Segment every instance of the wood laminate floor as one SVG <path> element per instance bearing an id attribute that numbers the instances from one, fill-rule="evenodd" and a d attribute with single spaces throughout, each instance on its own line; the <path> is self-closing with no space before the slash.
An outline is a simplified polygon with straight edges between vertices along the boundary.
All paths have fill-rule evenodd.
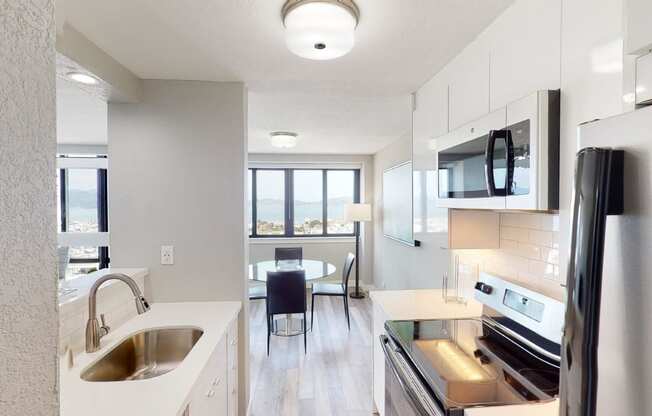
<path id="1" fill-rule="evenodd" d="M 369 299 L 358 300 L 350 299 L 351 331 L 347 331 L 342 298 L 320 297 L 316 299 L 314 331 L 308 333 L 308 353 L 304 355 L 303 336 L 287 338 L 272 336 L 270 351 L 270 357 L 266 355 L 265 301 L 252 301 L 250 305 L 251 379 L 251 416 L 359 416 L 372 414 L 372 376 L 371 303 Z"/>

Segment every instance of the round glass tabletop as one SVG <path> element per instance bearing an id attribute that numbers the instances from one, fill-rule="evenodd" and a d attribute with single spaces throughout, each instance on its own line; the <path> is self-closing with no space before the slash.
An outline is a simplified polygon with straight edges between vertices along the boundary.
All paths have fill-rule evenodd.
<path id="1" fill-rule="evenodd" d="M 277 262 L 273 260 L 263 261 L 249 265 L 249 279 L 252 280 L 264 282 L 267 280 L 267 272 L 301 270 L 305 271 L 306 280 L 313 280 L 323 278 L 334 274 L 336 270 L 335 266 L 327 262 L 316 260 L 311 260 L 305 259 L 300 262 L 295 260 L 287 261 L 281 261 Z"/>

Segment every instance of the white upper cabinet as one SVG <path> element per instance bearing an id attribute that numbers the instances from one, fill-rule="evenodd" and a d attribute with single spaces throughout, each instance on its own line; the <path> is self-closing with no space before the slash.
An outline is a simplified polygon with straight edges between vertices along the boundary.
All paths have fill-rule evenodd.
<path id="1" fill-rule="evenodd" d="M 561 30 L 561 0 L 533 0 L 517 2 L 503 13 L 487 31 L 484 40 L 491 50 L 490 78 L 491 92 L 491 110 L 500 108 L 534 91 L 541 90 L 554 90 L 560 88 L 560 69 L 561 51 L 560 44 Z"/>
<path id="2" fill-rule="evenodd" d="M 448 118 L 449 114 L 448 103 L 448 84 L 435 77 L 417 91 L 415 99 L 415 107 L 413 123 L 415 140 L 426 140 L 443 135 L 448 131 Z"/>
<path id="3" fill-rule="evenodd" d="M 473 43 L 469 48 L 465 49 L 450 65 L 448 72 L 450 76 L 450 100 L 449 129 L 452 130 L 480 117 L 490 112 L 489 103 L 489 70 L 490 60 L 489 53 Z"/>
<path id="4" fill-rule="evenodd" d="M 648 0 L 625 0 L 625 16 L 626 24 L 625 47 L 625 53 L 640 55 L 645 53 L 652 49 L 652 1 Z"/>

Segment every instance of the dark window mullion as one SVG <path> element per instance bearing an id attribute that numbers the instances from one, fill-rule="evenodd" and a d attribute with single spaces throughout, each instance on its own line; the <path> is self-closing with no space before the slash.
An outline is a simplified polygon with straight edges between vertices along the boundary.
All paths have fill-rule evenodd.
<path id="1" fill-rule="evenodd" d="M 327 228 L 328 227 L 327 220 L 328 216 L 327 209 L 327 194 L 328 196 L 327 188 L 328 184 L 327 175 L 328 170 L 324 169 L 322 172 L 322 178 L 323 182 L 322 187 L 322 207 L 323 213 L 322 217 L 323 225 L 322 235 L 327 237 L 328 233 Z"/>
<path id="2" fill-rule="evenodd" d="M 294 178 L 293 169 L 285 169 L 285 236 L 290 237 L 294 236 L 294 191 L 293 186 Z"/>
<path id="3" fill-rule="evenodd" d="M 252 189 L 251 202 L 252 206 L 250 207 L 251 211 L 251 216 L 252 226 L 251 237 L 257 237 L 257 169 L 250 169 L 252 176 Z"/>
<path id="4" fill-rule="evenodd" d="M 360 203 L 360 170 L 358 170 L 360 169 L 354 170 L 354 203 Z"/>
<path id="5" fill-rule="evenodd" d="M 109 232 L 108 215 L 108 174 L 107 169 L 97 169 L 97 186 L 98 192 L 97 196 L 98 216 L 98 232 Z M 98 247 L 99 261 L 99 269 L 108 268 L 109 266 L 109 248 L 105 246 L 101 247 Z"/>
<path id="6" fill-rule="evenodd" d="M 60 169 L 60 192 L 61 218 L 61 232 L 67 232 L 67 215 L 68 211 L 67 206 L 68 201 L 67 192 L 67 182 L 68 184 L 67 175 L 67 169 Z"/>

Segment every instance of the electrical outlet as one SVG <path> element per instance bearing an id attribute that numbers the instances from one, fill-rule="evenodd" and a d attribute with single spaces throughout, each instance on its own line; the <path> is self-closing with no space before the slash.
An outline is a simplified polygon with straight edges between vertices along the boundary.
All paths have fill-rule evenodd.
<path id="1" fill-rule="evenodd" d="M 161 246 L 161 264 L 164 265 L 173 265 L 174 263 L 174 246 L 168 245 L 166 246 Z"/>

